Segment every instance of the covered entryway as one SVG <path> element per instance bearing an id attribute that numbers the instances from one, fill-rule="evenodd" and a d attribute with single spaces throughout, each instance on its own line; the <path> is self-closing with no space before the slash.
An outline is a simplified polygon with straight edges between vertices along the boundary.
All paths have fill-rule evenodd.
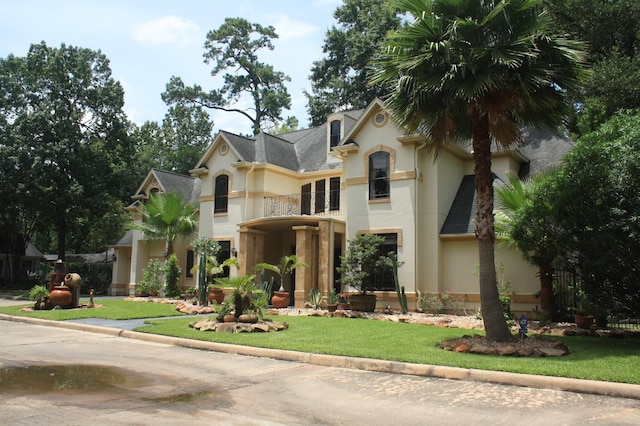
<path id="1" fill-rule="evenodd" d="M 334 285 L 335 277 L 335 251 L 341 252 L 345 246 L 346 226 L 343 221 L 332 218 L 325 218 L 310 216 L 290 216 L 258 219 L 239 224 L 240 238 L 238 252 L 241 274 L 253 274 L 254 266 L 259 263 L 268 263 L 276 265 L 283 256 L 295 254 L 300 262 L 307 264 L 309 268 L 296 268 L 294 280 L 289 277 L 284 277 L 284 289 L 293 294 L 292 301 L 296 307 L 302 308 L 310 290 L 316 289 L 326 296 Z M 273 287 L 279 287 L 278 278 Z"/>

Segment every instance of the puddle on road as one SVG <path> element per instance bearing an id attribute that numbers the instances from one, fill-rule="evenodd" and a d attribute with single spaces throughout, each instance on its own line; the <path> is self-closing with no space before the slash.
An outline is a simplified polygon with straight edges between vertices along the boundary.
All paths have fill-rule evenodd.
<path id="1" fill-rule="evenodd" d="M 117 367 L 93 365 L 36 365 L 32 366 L 14 366 L 0 369 L 0 396 L 27 396 L 80 403 L 84 400 L 121 401 L 125 399 L 160 405 L 169 404 L 206 404 L 207 408 L 227 406 L 231 403 L 218 392 L 211 389 L 206 384 L 190 382 L 180 379 L 180 383 L 171 384 L 171 377 L 146 373 L 141 373 Z"/>

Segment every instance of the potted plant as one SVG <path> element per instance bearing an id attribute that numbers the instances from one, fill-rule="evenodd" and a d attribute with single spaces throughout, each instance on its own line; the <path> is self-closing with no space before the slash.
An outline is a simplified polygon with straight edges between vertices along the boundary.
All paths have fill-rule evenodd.
<path id="1" fill-rule="evenodd" d="M 271 301 L 273 308 L 285 308 L 289 306 L 290 301 L 290 297 L 284 286 L 284 278 L 287 274 L 291 274 L 298 267 L 308 267 L 305 263 L 297 261 L 297 255 L 291 255 L 289 256 L 282 256 L 278 265 L 274 265 L 266 263 L 259 263 L 254 268 L 254 274 L 258 271 L 266 269 L 275 273 L 280 277 L 280 285 L 279 290 L 275 291 Z"/>
<path id="2" fill-rule="evenodd" d="M 255 284 L 255 275 L 241 275 L 234 277 L 229 277 L 217 278 L 216 281 L 219 285 L 231 288 L 230 297 L 230 301 L 233 305 L 235 318 L 237 322 L 240 316 L 251 311 L 258 316 L 262 316 L 266 305 L 266 299 L 264 291 Z"/>
<path id="3" fill-rule="evenodd" d="M 330 290 L 327 304 L 327 308 L 329 312 L 333 312 L 337 309 L 339 298 L 338 294 L 336 293 L 335 288 L 332 287 Z"/>
<path id="4" fill-rule="evenodd" d="M 338 296 L 337 309 L 340 310 L 350 310 L 350 301 L 349 303 L 350 294 L 348 293 L 342 293 Z"/>
<path id="5" fill-rule="evenodd" d="M 589 298 L 585 291 L 581 288 L 576 288 L 576 296 L 577 304 L 574 315 L 574 321 L 578 327 L 586 330 L 590 330 L 593 325 L 594 321 L 594 316 L 591 314 L 592 308 Z"/>
<path id="6" fill-rule="evenodd" d="M 163 268 L 158 259 L 150 259 L 147 267 L 143 271 L 143 279 L 136 284 L 136 292 L 138 295 L 157 296 L 163 285 L 161 277 L 163 272 Z"/>
<path id="7" fill-rule="evenodd" d="M 342 274 L 341 283 L 345 286 L 355 289 L 359 293 L 350 295 L 350 300 L 351 310 L 370 312 L 375 311 L 376 299 L 376 294 L 366 292 L 372 288 L 372 282 L 374 274 L 381 274 L 391 271 L 392 263 L 390 258 L 380 254 L 379 249 L 380 245 L 384 242 L 384 237 L 373 234 L 362 234 L 351 240 L 350 239 L 348 250 L 346 255 L 341 257 L 341 266 L 336 269 Z"/>
<path id="8" fill-rule="evenodd" d="M 191 300 L 196 297 L 197 297 L 197 290 L 196 288 L 192 286 L 187 289 L 185 293 L 185 300 Z"/>
<path id="9" fill-rule="evenodd" d="M 34 310 L 42 310 L 47 309 L 48 305 L 48 299 L 50 293 L 46 286 L 40 285 L 36 285 L 29 291 L 29 296 L 30 300 L 34 301 Z"/>

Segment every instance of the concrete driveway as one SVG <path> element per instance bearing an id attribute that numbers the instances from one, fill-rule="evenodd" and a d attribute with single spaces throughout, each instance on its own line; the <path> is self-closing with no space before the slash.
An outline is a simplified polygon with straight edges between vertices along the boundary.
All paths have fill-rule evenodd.
<path id="1" fill-rule="evenodd" d="M 0 424 L 22 425 L 45 424 L 84 425 L 176 424 L 271 425 L 385 425 L 390 424 L 417 425 L 511 425 L 525 422 L 549 425 L 582 425 L 601 424 L 636 425 L 640 423 L 640 400 L 535 388 L 367 371 L 202 350 L 132 338 L 118 337 L 117 333 L 97 333 L 11 321 L 0 321 Z"/>

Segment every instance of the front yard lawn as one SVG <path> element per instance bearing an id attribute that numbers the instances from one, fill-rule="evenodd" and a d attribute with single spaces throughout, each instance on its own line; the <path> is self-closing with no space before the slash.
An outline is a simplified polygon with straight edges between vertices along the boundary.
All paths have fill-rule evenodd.
<path id="1" fill-rule="evenodd" d="M 465 334 L 474 334 L 472 330 L 448 328 L 360 319 L 282 316 L 271 316 L 274 321 L 290 323 L 287 331 L 267 333 L 245 333 L 233 334 L 194 330 L 188 324 L 198 319 L 192 316 L 180 318 L 153 320 L 136 331 L 186 338 L 268 348 L 389 360 L 446 366 L 585 379 L 636 384 L 640 384 L 640 339 L 621 339 L 586 337 L 559 337 L 570 349 L 570 355 L 557 358 L 521 358 L 479 355 L 449 352 L 435 347 L 443 339 L 459 337 Z M 20 311 L 17 306 L 0 308 L 0 313 L 54 320 L 65 320 L 95 317 L 116 320 L 163 317 L 180 315 L 172 304 L 165 304 L 116 300 L 98 300 L 104 307 L 83 309 L 40 311 Z"/>

